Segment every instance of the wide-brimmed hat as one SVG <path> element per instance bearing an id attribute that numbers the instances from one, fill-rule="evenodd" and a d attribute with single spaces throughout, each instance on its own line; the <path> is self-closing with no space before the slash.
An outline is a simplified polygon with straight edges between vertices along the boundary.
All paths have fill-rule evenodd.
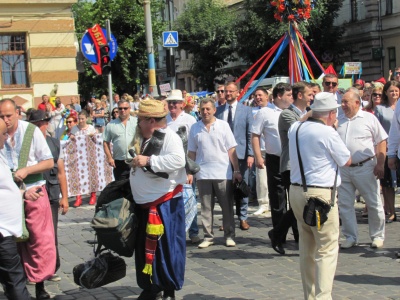
<path id="1" fill-rule="evenodd" d="M 314 111 L 321 111 L 325 112 L 326 111 L 330 111 L 336 109 L 341 106 L 337 103 L 337 102 L 333 93 L 325 92 L 320 92 L 315 95 L 313 104 L 309 107 Z"/>
<path id="2" fill-rule="evenodd" d="M 170 94 L 169 95 L 166 99 L 166 101 L 184 101 L 183 97 L 182 92 L 181 90 L 171 90 Z"/>
<path id="3" fill-rule="evenodd" d="M 41 110 L 31 110 L 30 114 L 29 115 L 29 119 L 27 120 L 28 122 L 33 123 L 41 121 L 48 121 L 52 118 L 48 116 L 45 111 Z"/>
<path id="4" fill-rule="evenodd" d="M 150 100 L 142 100 L 139 105 L 139 110 L 137 115 L 141 117 L 161 118 L 166 116 L 167 115 L 167 111 L 165 109 L 164 105 L 161 101 L 157 100 L 152 100 L 148 99 Z"/>

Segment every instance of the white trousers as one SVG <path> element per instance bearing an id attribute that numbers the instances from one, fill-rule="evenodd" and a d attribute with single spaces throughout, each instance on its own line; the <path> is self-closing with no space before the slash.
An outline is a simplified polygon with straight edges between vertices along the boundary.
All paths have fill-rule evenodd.
<path id="1" fill-rule="evenodd" d="M 303 188 L 291 185 L 289 192 L 290 203 L 298 224 L 299 238 L 300 268 L 304 295 L 304 299 L 309 300 L 319 299 L 328 300 L 332 299 L 331 295 L 338 257 L 339 245 L 338 247 L 339 231 L 339 225 L 338 208 L 337 203 L 332 207 L 328 215 L 328 220 L 323 224 L 319 230 L 306 224 L 303 219 L 303 213 L 304 207 L 307 202 L 303 192 Z M 322 189 L 308 188 L 308 196 L 319 196 L 329 203 L 331 200 L 331 190 L 327 189 Z"/>
<path id="2" fill-rule="evenodd" d="M 385 228 L 385 216 L 382 202 L 380 196 L 380 189 L 378 181 L 373 173 L 374 168 L 376 164 L 376 159 L 369 161 L 362 166 L 354 167 L 344 167 L 340 168 L 342 182 L 338 189 L 339 206 L 341 221 L 342 219 L 342 233 L 345 237 L 345 238 L 354 242 L 358 242 L 358 236 L 357 223 L 354 204 L 356 195 L 356 188 L 365 200 L 368 210 L 369 233 L 371 240 L 378 239 L 384 240 Z"/>
<path id="3" fill-rule="evenodd" d="M 261 205 L 265 207 L 269 210 L 268 186 L 267 181 L 267 177 L 266 166 L 264 166 L 264 169 L 260 169 L 256 167 L 256 184 L 257 200 L 260 206 L 262 206 Z M 265 151 L 262 151 L 262 156 L 264 160 L 265 158 Z"/>

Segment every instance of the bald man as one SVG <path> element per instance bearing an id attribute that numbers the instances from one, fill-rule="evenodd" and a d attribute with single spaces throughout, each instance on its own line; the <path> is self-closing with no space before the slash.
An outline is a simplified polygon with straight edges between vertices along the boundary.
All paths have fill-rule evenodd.
<path id="1" fill-rule="evenodd" d="M 385 131 L 375 116 L 360 109 L 360 97 L 355 92 L 349 91 L 343 95 L 341 106 L 344 114 L 339 116 L 337 131 L 351 153 L 351 158 L 352 164 L 340 168 L 342 182 L 338 189 L 339 208 L 342 222 L 342 232 L 346 239 L 341 245 L 342 250 L 355 246 L 358 242 L 357 223 L 354 206 L 355 190 L 357 189 L 365 200 L 368 210 L 369 231 L 372 242 L 371 248 L 379 248 L 383 247 L 385 227 L 385 216 L 382 203 L 380 196 L 380 189 L 378 179 L 383 177 L 384 173 L 384 165 L 386 153 L 386 141 L 388 137 Z"/>

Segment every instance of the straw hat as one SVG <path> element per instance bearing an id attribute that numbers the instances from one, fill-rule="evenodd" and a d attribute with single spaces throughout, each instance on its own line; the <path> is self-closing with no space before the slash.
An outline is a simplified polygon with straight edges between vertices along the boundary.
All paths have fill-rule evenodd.
<path id="1" fill-rule="evenodd" d="M 148 99 L 150 100 L 142 100 L 139 105 L 139 110 L 137 115 L 141 117 L 146 117 L 161 118 L 166 116 L 167 115 L 167 111 L 166 110 L 165 112 L 164 105 L 161 101 L 157 100 L 152 100 Z"/>
<path id="2" fill-rule="evenodd" d="M 183 97 L 182 92 L 181 90 L 171 90 L 170 94 L 169 95 L 166 99 L 168 101 L 184 101 Z"/>
<path id="3" fill-rule="evenodd" d="M 314 103 L 309 107 L 314 111 L 323 111 L 321 112 L 330 111 L 336 109 L 341 106 L 337 103 L 333 93 L 323 92 L 321 92 L 316 94 L 314 98 Z"/>

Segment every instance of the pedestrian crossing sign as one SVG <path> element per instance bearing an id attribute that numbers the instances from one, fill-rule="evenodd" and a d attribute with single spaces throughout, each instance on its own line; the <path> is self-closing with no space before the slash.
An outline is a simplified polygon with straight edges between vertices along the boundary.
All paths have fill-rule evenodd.
<path id="1" fill-rule="evenodd" d="M 164 32 L 163 33 L 163 46 L 166 47 L 178 47 L 178 32 L 176 31 L 166 31 Z"/>

